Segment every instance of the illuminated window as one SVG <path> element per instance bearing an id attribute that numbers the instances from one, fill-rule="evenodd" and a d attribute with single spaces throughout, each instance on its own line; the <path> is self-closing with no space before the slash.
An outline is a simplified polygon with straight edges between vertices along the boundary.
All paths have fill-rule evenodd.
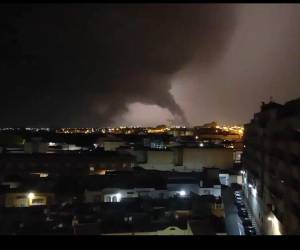
<path id="1" fill-rule="evenodd" d="M 48 177 L 48 173 L 40 173 L 40 177 L 43 178 Z"/>

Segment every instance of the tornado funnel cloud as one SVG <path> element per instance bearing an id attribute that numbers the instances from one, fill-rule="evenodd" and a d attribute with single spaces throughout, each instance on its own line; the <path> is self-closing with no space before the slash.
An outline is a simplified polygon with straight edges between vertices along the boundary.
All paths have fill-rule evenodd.
<path id="1" fill-rule="evenodd" d="M 235 6 L 229 6 L 204 4 L 198 5 L 170 4 L 108 4 L 98 5 L 94 4 L 74 5 L 33 5 L 1 6 L 0 13 L 1 32 L 5 34 L 6 40 L 0 40 L 1 64 L 3 68 L 1 75 L 5 88 L 0 95 L 1 126 L 83 126 L 90 127 L 108 125 L 121 118 L 124 113 L 128 112 L 128 105 L 137 102 L 157 105 L 170 111 L 178 123 L 189 124 L 184 111 L 170 93 L 171 86 L 169 78 L 192 61 L 203 68 L 212 67 L 221 57 L 235 27 Z"/>

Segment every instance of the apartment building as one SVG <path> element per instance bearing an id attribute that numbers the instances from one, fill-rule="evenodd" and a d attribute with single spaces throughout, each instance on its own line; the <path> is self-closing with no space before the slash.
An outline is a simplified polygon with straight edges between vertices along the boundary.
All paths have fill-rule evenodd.
<path id="1" fill-rule="evenodd" d="M 245 127 L 244 139 L 245 145 L 244 152 L 242 158 L 242 165 L 244 169 L 244 188 L 248 197 L 249 204 L 259 225 L 266 234 L 276 235 L 285 234 L 300 234 L 300 99 L 287 102 L 283 105 L 273 102 L 267 104 L 262 103 L 260 112 L 255 114 L 253 119 Z"/>

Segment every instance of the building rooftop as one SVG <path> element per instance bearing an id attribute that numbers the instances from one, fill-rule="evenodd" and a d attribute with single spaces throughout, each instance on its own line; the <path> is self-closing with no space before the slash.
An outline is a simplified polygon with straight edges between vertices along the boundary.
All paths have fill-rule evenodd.
<path id="1" fill-rule="evenodd" d="M 199 186 L 200 181 L 199 179 L 191 177 L 169 177 L 167 181 L 168 184 L 198 184 Z"/>
<path id="2" fill-rule="evenodd" d="M 278 103 L 276 103 L 272 101 L 268 102 L 270 103 L 266 103 L 262 102 L 261 109 L 262 111 L 266 111 L 272 109 L 277 109 L 282 107 L 284 105 L 282 105 Z"/>
<path id="3" fill-rule="evenodd" d="M 109 160 L 114 160 L 112 161 L 119 159 L 128 160 L 132 160 L 136 159 L 132 155 L 128 154 L 120 153 L 116 151 L 99 151 L 95 152 L 76 152 L 54 153 L 44 153 L 22 154 L 0 154 L 0 159 L 11 160 L 28 160 L 32 159 L 37 160 L 53 160 L 68 159 L 72 160 L 77 159 L 83 160 L 88 159 L 100 160 L 98 159 L 104 160 L 102 159 Z"/>
<path id="4" fill-rule="evenodd" d="M 98 191 L 105 188 L 121 188 L 125 189 L 140 188 L 147 188 L 166 189 L 166 185 L 165 181 L 162 176 L 152 174 L 144 175 L 126 174 L 128 175 L 102 175 L 104 176 L 94 175 L 86 177 L 84 181 L 86 189 L 90 191 Z"/>

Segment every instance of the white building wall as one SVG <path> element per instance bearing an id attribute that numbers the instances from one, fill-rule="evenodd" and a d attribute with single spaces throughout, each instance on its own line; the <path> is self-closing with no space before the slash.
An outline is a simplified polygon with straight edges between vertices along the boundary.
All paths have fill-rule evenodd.
<path id="1" fill-rule="evenodd" d="M 191 193 L 199 194 L 200 186 L 196 184 L 175 184 L 171 183 L 173 184 L 167 184 L 167 187 L 168 191 L 185 191 L 188 196 Z"/>
<path id="2" fill-rule="evenodd" d="M 184 190 L 187 196 L 190 195 L 191 192 L 200 195 L 212 195 L 216 197 L 221 197 L 221 185 L 215 185 L 214 187 L 206 188 L 201 188 L 195 184 L 167 184 L 167 190 L 157 190 L 153 188 L 144 188 L 124 189 L 110 188 L 97 191 L 91 191 L 85 190 L 84 199 L 86 203 L 92 203 L 97 201 L 110 202 L 118 202 L 125 198 L 130 198 L 147 197 L 155 199 L 165 199 L 176 196 L 180 196 L 180 191 Z"/>
<path id="3" fill-rule="evenodd" d="M 229 182 L 230 184 L 235 183 L 242 185 L 243 183 L 242 179 L 242 175 L 230 175 L 229 178 Z"/>
<path id="4" fill-rule="evenodd" d="M 221 185 L 230 186 L 229 178 L 229 174 L 219 174 L 219 178 Z"/>
<path id="5" fill-rule="evenodd" d="M 199 169 L 203 170 L 204 167 L 214 167 L 218 168 L 223 169 L 231 168 L 233 164 L 233 151 L 232 149 L 220 148 L 184 148 L 183 151 L 183 164 L 186 168 L 193 169 Z"/>
<path id="6" fill-rule="evenodd" d="M 116 149 L 120 147 L 125 145 L 125 142 L 121 141 L 105 141 L 103 142 L 104 150 L 107 151 L 116 151 Z"/>
<path id="7" fill-rule="evenodd" d="M 159 198 L 165 199 L 170 197 L 170 192 L 167 190 L 157 190 L 153 188 L 135 188 L 133 189 L 105 189 L 97 191 L 91 191 L 85 190 L 85 199 L 84 199 L 86 203 L 92 203 L 96 201 L 111 202 L 113 202 L 114 197 L 118 198 L 117 199 L 117 202 L 120 201 L 125 198 L 135 198 L 142 197 Z"/>
<path id="8" fill-rule="evenodd" d="M 220 197 L 221 195 L 221 186 L 217 185 L 216 186 L 208 188 L 200 188 L 199 193 L 200 196 L 205 195 L 212 195 L 216 197 Z"/>
<path id="9" fill-rule="evenodd" d="M 174 153 L 171 151 L 164 151 L 166 150 L 158 151 L 153 151 L 149 150 L 148 152 L 147 150 L 147 162 L 144 164 L 140 164 L 140 166 L 146 169 L 153 169 L 165 171 L 169 171 L 174 169 L 175 168 L 174 161 Z"/>

